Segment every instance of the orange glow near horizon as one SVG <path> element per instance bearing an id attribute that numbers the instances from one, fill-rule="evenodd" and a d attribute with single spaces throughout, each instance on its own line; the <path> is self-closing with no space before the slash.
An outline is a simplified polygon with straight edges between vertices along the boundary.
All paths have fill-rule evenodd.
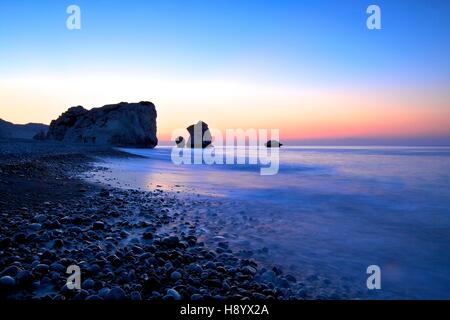
<path id="1" fill-rule="evenodd" d="M 200 120 L 207 122 L 211 128 L 220 129 L 279 129 L 281 140 L 374 137 L 450 136 L 448 98 L 429 92 L 419 94 L 400 90 L 379 89 L 375 95 L 362 88 L 329 88 L 319 89 L 303 87 L 278 87 L 270 84 L 241 82 L 233 79 L 165 79 L 158 76 L 158 80 L 143 76 L 116 77 L 110 76 L 97 77 L 93 76 L 47 77 L 28 75 L 26 77 L 10 79 L 0 79 L 0 118 L 16 123 L 40 122 L 47 123 L 56 118 L 70 106 L 79 105 L 90 108 L 123 101 L 135 102 L 145 100 L 151 101 L 156 104 L 158 115 L 158 138 L 162 141 L 169 141 L 173 130 L 185 127 Z"/>

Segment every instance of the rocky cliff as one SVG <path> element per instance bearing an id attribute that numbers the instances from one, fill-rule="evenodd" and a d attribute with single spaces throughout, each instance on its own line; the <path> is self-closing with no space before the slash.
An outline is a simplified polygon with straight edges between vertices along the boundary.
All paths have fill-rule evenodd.
<path id="1" fill-rule="evenodd" d="M 134 147 L 148 147 L 152 148 L 156 146 L 158 141 L 156 135 L 156 122 L 157 114 L 154 104 L 150 102 L 128 103 L 122 102 L 118 104 L 106 105 L 102 107 L 88 110 L 80 106 L 70 108 L 57 119 L 51 122 L 46 138 L 70 143 L 76 143 Z"/>
<path id="2" fill-rule="evenodd" d="M 202 121 L 198 121 L 197 123 L 186 128 L 189 134 L 188 142 L 187 142 L 186 146 L 192 148 L 203 148 L 212 147 L 212 138 L 209 129 L 208 124 Z"/>

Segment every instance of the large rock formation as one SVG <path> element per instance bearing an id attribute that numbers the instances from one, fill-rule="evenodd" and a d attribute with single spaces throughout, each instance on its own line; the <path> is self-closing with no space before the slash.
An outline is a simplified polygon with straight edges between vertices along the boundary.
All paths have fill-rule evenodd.
<path id="1" fill-rule="evenodd" d="M 155 107 L 151 102 L 130 103 L 122 102 L 118 104 L 106 105 L 100 108 L 96 108 L 87 110 L 80 106 L 70 108 L 57 119 L 51 122 L 47 135 L 47 139 L 52 139 L 69 143 L 78 143 L 119 146 L 140 147 L 148 147 L 152 148 L 156 146 L 158 141 L 156 135 L 156 121 L 157 115 Z"/>
<path id="2" fill-rule="evenodd" d="M 211 142 L 212 144 L 212 139 L 208 126 L 205 122 L 201 121 L 200 120 L 197 124 L 189 126 L 187 129 L 189 133 L 190 136 L 186 145 L 187 147 L 194 148 L 201 148 L 212 147 Z"/>
<path id="3" fill-rule="evenodd" d="M 10 122 L 0 119 L 0 138 L 13 139 L 31 139 L 40 132 L 46 132 L 48 128 L 48 125 L 36 123 L 31 123 L 20 125 L 22 124 L 14 124 Z"/>

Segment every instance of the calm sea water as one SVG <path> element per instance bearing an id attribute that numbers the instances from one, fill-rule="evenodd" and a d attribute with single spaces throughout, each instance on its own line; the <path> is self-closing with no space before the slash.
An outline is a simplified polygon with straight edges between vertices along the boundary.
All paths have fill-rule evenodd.
<path id="1" fill-rule="evenodd" d="M 331 280 L 339 278 L 348 281 L 347 285 L 355 288 L 366 298 L 450 298 L 450 148 L 400 147 L 290 147 L 280 149 L 280 169 L 277 175 L 261 177 L 259 165 L 174 165 L 170 159 L 171 148 L 160 147 L 152 150 L 124 149 L 128 152 L 144 156 L 138 159 L 107 159 L 102 165 L 111 169 L 106 173 L 99 173 L 96 178 L 125 187 L 159 188 L 184 194 L 198 194 L 212 198 L 218 197 L 224 202 L 218 218 L 235 223 L 225 223 L 222 232 L 229 232 L 241 247 L 255 250 L 264 247 L 271 253 L 261 258 L 268 263 L 279 264 L 292 272 L 328 275 Z M 382 289 L 375 292 L 366 289 L 366 267 L 377 264 L 381 269 Z M 249 157 L 258 156 L 254 151 Z"/>

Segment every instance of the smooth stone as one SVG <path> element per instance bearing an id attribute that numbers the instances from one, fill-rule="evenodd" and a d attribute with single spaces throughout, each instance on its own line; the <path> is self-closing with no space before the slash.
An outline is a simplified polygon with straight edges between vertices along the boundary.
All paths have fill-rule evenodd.
<path id="1" fill-rule="evenodd" d="M 0 248 L 5 249 L 3 248 L 7 248 L 11 246 L 13 242 L 11 238 L 5 238 L 0 240 Z"/>
<path id="2" fill-rule="evenodd" d="M 171 261 L 167 261 L 164 265 L 164 269 L 167 271 L 169 271 L 173 269 L 173 265 Z"/>
<path id="3" fill-rule="evenodd" d="M 10 276 L 4 276 L 0 278 L 0 288 L 10 289 L 16 286 L 16 280 Z"/>
<path id="4" fill-rule="evenodd" d="M 98 295 L 103 298 L 106 297 L 110 290 L 109 288 L 103 288 L 98 291 Z"/>
<path id="5" fill-rule="evenodd" d="M 0 274 L 2 276 L 15 276 L 20 270 L 17 266 L 13 265 L 4 269 Z"/>
<path id="6" fill-rule="evenodd" d="M 105 229 L 105 225 L 104 223 L 100 221 L 95 221 L 97 222 L 94 222 L 92 226 L 93 230 L 103 230 Z"/>
<path id="7" fill-rule="evenodd" d="M 194 294 L 191 296 L 191 300 L 194 301 L 198 301 L 203 299 L 203 296 L 199 294 Z"/>
<path id="8" fill-rule="evenodd" d="M 43 226 L 39 223 L 33 223 L 28 226 L 29 229 L 34 230 L 36 231 L 41 229 L 42 227 Z"/>
<path id="9" fill-rule="evenodd" d="M 204 271 L 203 270 L 201 266 L 197 264 L 194 264 L 189 266 L 189 270 L 191 270 L 193 272 L 200 274 Z"/>
<path id="10" fill-rule="evenodd" d="M 131 292 L 130 296 L 131 300 L 135 301 L 139 301 L 142 300 L 140 293 L 136 291 L 132 291 L 134 292 Z"/>
<path id="11" fill-rule="evenodd" d="M 65 269 L 63 265 L 57 262 L 55 262 L 50 265 L 50 270 L 59 272 L 61 273 L 65 271 Z"/>
<path id="12" fill-rule="evenodd" d="M 167 291 L 167 295 L 168 297 L 172 297 L 173 299 L 178 301 L 181 300 L 181 295 L 174 289 L 168 289 Z"/>
<path id="13" fill-rule="evenodd" d="M 144 238 L 142 239 L 150 240 L 148 239 L 153 239 L 153 233 L 148 231 L 146 232 L 144 232 L 142 237 Z"/>
<path id="14" fill-rule="evenodd" d="M 169 247 L 177 247 L 179 244 L 179 238 L 176 236 L 171 236 L 163 239 L 162 242 L 163 244 Z"/>
<path id="15" fill-rule="evenodd" d="M 126 295 L 123 289 L 119 287 L 113 287 L 108 293 L 105 298 L 107 300 L 121 300 L 125 299 Z"/>
<path id="16" fill-rule="evenodd" d="M 49 270 L 49 266 L 46 264 L 39 264 L 34 268 L 34 272 L 35 271 L 39 273 L 47 273 Z"/>
<path id="17" fill-rule="evenodd" d="M 26 242 L 27 240 L 27 235 L 25 233 L 19 232 L 20 233 L 16 233 L 13 238 L 15 242 L 21 244 Z"/>
<path id="18" fill-rule="evenodd" d="M 95 283 L 94 280 L 91 279 L 87 279 L 83 281 L 81 287 L 84 289 L 88 290 L 93 288 Z"/>
<path id="19" fill-rule="evenodd" d="M 262 282 L 270 283 L 275 281 L 276 280 L 276 276 L 275 272 L 271 271 L 267 271 L 260 275 L 260 278 Z"/>
<path id="20" fill-rule="evenodd" d="M 176 280 L 178 280 L 182 278 L 182 276 L 180 272 L 176 271 L 175 271 L 171 273 L 171 279 Z"/>
<path id="21" fill-rule="evenodd" d="M 64 241 L 61 239 L 56 239 L 54 242 L 54 248 L 62 248 L 64 244 Z"/>
<path id="22" fill-rule="evenodd" d="M 250 266 L 246 266 L 242 268 L 241 269 L 242 273 L 250 275 L 255 275 L 257 272 L 258 271 L 254 268 Z"/>
<path id="23" fill-rule="evenodd" d="M 206 264 L 206 268 L 211 269 L 216 269 L 216 266 L 214 262 L 210 261 Z"/>
<path id="24" fill-rule="evenodd" d="M 22 286 L 31 284 L 33 282 L 34 278 L 31 272 L 27 270 L 21 270 L 23 271 L 19 271 L 16 276 L 16 280 L 18 284 L 18 285 Z"/>

